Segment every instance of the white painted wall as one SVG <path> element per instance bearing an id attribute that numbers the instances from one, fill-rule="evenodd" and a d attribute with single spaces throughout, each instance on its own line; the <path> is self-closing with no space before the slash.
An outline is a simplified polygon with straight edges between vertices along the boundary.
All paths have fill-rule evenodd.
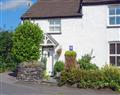
<path id="1" fill-rule="evenodd" d="M 62 47 L 62 54 L 59 59 L 60 60 L 64 60 L 64 54 L 66 50 L 69 50 L 69 45 L 73 45 L 74 47 L 74 49 L 77 53 L 77 58 L 81 58 L 79 57 L 87 53 L 90 53 L 93 48 L 93 56 L 95 56 L 95 58 L 93 60 L 94 63 L 101 67 L 102 66 L 106 63 L 109 63 L 109 41 L 116 41 L 120 40 L 120 28 L 107 28 L 107 20 L 108 6 L 104 5 L 100 5 L 98 6 L 84 6 L 83 9 L 83 18 L 69 18 L 61 19 L 61 30 L 62 34 L 58 34 L 54 35 L 54 34 L 52 35 L 59 43 Z M 39 23 L 38 24 L 44 32 L 49 32 L 49 24 L 47 19 L 43 19 L 45 20 L 35 20 L 35 23 Z"/>

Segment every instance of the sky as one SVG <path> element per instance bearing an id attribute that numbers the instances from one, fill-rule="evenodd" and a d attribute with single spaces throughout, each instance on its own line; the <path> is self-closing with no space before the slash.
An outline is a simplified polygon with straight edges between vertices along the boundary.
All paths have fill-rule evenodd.
<path id="1" fill-rule="evenodd" d="M 0 0 L 0 29 L 3 28 L 1 29 L 10 30 L 15 30 L 15 28 L 19 25 L 21 20 L 20 21 L 20 17 L 22 16 L 22 14 L 26 12 L 29 7 L 29 4 L 33 4 L 38 0 Z"/>

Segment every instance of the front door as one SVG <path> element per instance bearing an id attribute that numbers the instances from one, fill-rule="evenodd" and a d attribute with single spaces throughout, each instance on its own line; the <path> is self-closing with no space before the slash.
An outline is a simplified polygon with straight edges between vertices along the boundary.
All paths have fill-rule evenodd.
<path id="1" fill-rule="evenodd" d="M 52 76 L 53 74 L 54 64 L 53 66 L 54 61 L 53 57 L 54 51 L 54 47 L 43 47 L 43 53 L 47 59 L 46 70 L 48 75 Z"/>

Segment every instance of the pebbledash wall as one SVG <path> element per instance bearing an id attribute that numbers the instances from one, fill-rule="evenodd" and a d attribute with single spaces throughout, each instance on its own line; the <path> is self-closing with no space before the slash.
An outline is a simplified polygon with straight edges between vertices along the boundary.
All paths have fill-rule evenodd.
<path id="1" fill-rule="evenodd" d="M 60 60 L 64 60 L 64 54 L 66 50 L 69 50 L 69 46 L 72 45 L 73 45 L 73 50 L 77 52 L 77 58 L 79 58 L 83 55 L 87 53 L 90 53 L 92 49 L 93 51 L 93 56 L 95 56 L 96 57 L 92 60 L 93 62 L 94 63 L 101 67 L 101 66 L 105 65 L 105 63 L 109 64 L 109 41 L 120 41 L 120 28 L 108 28 L 108 23 L 107 25 L 108 19 L 108 5 L 96 5 L 92 6 L 83 6 L 83 17 L 81 18 L 61 18 L 61 34 L 51 34 L 54 39 L 62 46 L 62 54 L 59 59 Z M 48 33 L 49 31 L 49 24 L 48 19 L 43 19 L 39 20 L 34 20 L 35 23 L 39 23 L 38 24 L 44 32 Z"/>

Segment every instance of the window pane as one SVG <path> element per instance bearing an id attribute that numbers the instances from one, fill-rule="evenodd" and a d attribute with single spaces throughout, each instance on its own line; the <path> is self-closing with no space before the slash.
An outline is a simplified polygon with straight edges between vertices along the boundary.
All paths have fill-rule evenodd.
<path id="1" fill-rule="evenodd" d="M 110 56 L 110 63 L 111 65 L 115 65 L 115 56 Z"/>
<path id="2" fill-rule="evenodd" d="M 120 56 L 117 56 L 117 66 L 120 66 Z"/>
<path id="3" fill-rule="evenodd" d="M 55 31 L 60 31 L 60 27 L 55 27 Z"/>
<path id="4" fill-rule="evenodd" d="M 117 46 L 117 54 L 120 54 L 120 43 L 118 43 Z"/>
<path id="5" fill-rule="evenodd" d="M 109 11 L 109 15 L 115 15 L 115 8 L 110 8 Z"/>
<path id="6" fill-rule="evenodd" d="M 60 20 L 55 20 L 55 24 L 60 25 Z"/>
<path id="7" fill-rule="evenodd" d="M 51 31 L 54 31 L 54 27 L 50 26 L 52 27 L 49 27 L 50 32 Z"/>
<path id="8" fill-rule="evenodd" d="M 119 15 L 120 15 L 120 8 L 116 8 L 116 14 Z"/>
<path id="9" fill-rule="evenodd" d="M 110 25 L 114 25 L 115 23 L 115 17 L 109 17 L 109 23 Z"/>
<path id="10" fill-rule="evenodd" d="M 120 24 L 120 16 L 117 16 L 116 19 L 116 24 Z"/>
<path id="11" fill-rule="evenodd" d="M 54 25 L 54 20 L 49 20 L 50 25 Z"/>
<path id="12" fill-rule="evenodd" d="M 110 54 L 115 54 L 115 44 L 110 44 Z"/>

